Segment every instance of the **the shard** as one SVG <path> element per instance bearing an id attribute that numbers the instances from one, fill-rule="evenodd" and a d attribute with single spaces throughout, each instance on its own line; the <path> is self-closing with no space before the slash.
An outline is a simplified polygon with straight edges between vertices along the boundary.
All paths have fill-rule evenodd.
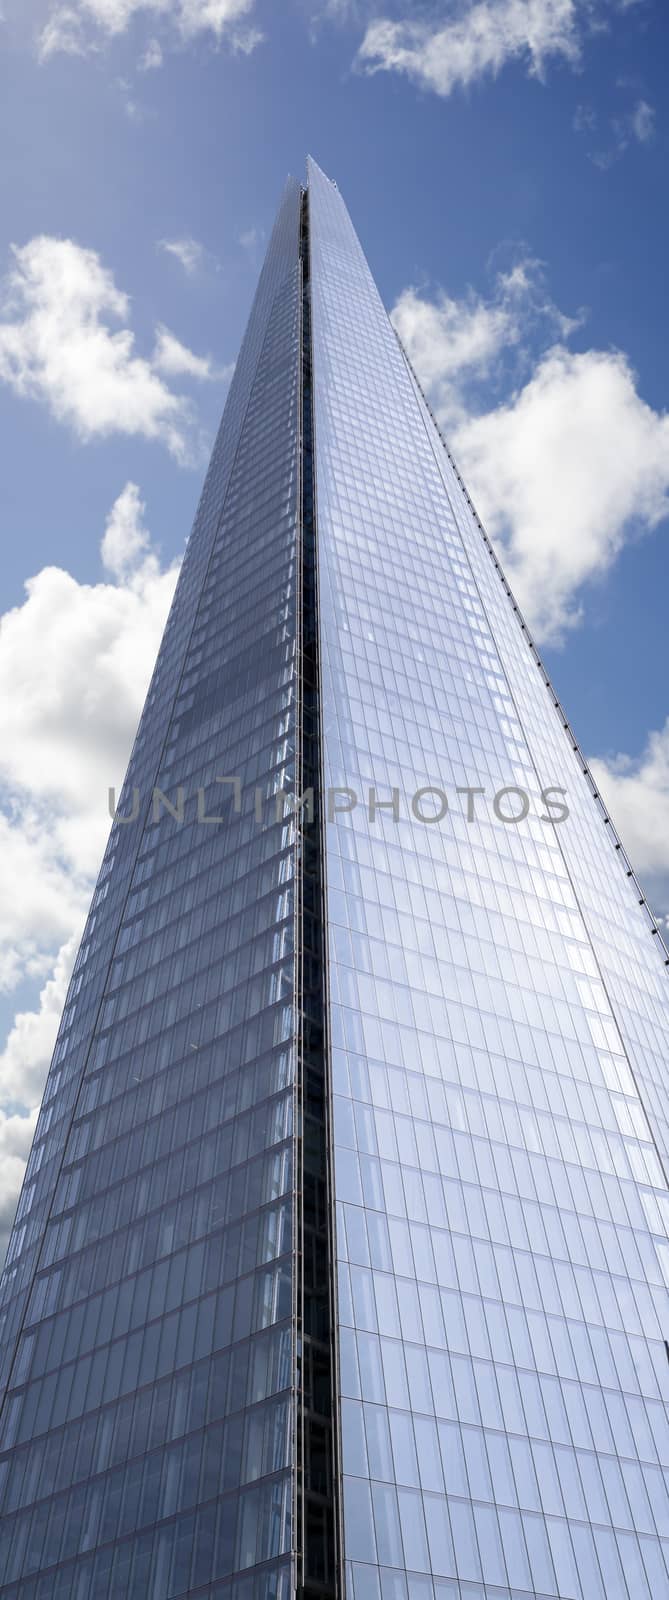
<path id="1" fill-rule="evenodd" d="M 15 1221 L 1 1288 L 0 1600 L 655 1600 L 669 1598 L 669 967 L 662 939 L 520 612 L 381 302 L 338 188 L 310 161 L 306 187 L 289 180 L 279 210 L 72 978 Z"/>

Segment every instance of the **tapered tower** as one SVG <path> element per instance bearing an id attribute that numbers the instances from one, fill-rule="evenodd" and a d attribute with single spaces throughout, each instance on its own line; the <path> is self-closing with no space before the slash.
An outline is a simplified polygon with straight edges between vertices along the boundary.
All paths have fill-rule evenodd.
<path id="1" fill-rule="evenodd" d="M 506 1600 L 656 1600 L 669 1593 L 669 1191 L 669 966 L 661 938 L 530 635 L 382 304 L 337 187 L 310 161 L 306 188 L 289 180 L 276 221 L 69 990 L 2 1279 L 1 1600 Z"/>

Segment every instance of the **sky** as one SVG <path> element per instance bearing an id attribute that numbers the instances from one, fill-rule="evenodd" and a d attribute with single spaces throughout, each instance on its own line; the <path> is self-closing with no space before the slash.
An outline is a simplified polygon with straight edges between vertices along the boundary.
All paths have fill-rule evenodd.
<path id="1" fill-rule="evenodd" d="M 339 182 L 384 298 L 500 555 L 657 917 L 669 927 L 669 691 L 666 667 L 669 445 L 666 291 L 669 10 L 656 0 L 273 0 L 0 0 L 0 523 L 4 534 L 0 584 L 0 1247 L 11 1222 L 69 974 L 109 825 L 107 789 L 120 784 L 285 175 L 303 175 L 307 151 Z"/>

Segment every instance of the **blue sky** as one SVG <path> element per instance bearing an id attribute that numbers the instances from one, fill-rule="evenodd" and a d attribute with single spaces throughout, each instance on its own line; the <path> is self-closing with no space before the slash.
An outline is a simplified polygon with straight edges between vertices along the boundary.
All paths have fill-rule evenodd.
<path id="1" fill-rule="evenodd" d="M 669 914 L 669 698 L 666 685 L 667 523 L 669 448 L 666 292 L 668 11 L 659 0 L 403 0 L 299 0 L 279 5 L 248 0 L 3 0 L 0 27 L 0 425 L 3 441 L 0 512 L 4 534 L 0 608 L 2 918 L 0 928 L 0 1141 L 7 1173 L 0 1210 L 11 1214 L 76 936 L 104 839 L 106 789 L 120 778 L 285 174 L 302 172 L 308 150 L 340 184 L 376 276 L 538 636 L 560 692 L 660 918 Z"/>

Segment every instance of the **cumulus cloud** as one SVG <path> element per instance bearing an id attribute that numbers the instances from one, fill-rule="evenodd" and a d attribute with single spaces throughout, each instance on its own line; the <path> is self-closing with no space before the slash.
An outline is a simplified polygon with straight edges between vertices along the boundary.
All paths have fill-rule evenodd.
<path id="1" fill-rule="evenodd" d="M 0 1229 L 0 1264 L 4 1258 L 16 1206 L 39 1111 L 39 1107 L 81 931 L 77 930 L 58 953 L 52 975 L 42 990 L 36 1011 L 18 1013 L 0 1056 Z"/>
<path id="2" fill-rule="evenodd" d="M 669 910 L 669 718 L 663 727 L 651 733 L 642 754 L 635 759 L 621 754 L 609 758 L 596 757 L 591 759 L 590 765 L 599 788 L 616 821 L 636 869 L 654 880 L 663 881 L 664 911 Z"/>
<path id="3" fill-rule="evenodd" d="M 36 1010 L 17 1013 L 0 1057 L 0 1099 L 5 1106 L 36 1107 L 41 1098 L 81 934 L 80 926 L 57 952 L 52 974 L 42 989 Z"/>
<path id="4" fill-rule="evenodd" d="M 202 34 L 210 34 L 217 42 L 227 37 L 233 48 L 247 51 L 254 48 L 262 36 L 258 30 L 249 26 L 247 21 L 253 9 L 254 0 L 71 0 L 71 3 L 55 5 L 39 37 L 38 46 L 40 57 L 43 61 L 57 53 L 83 54 L 107 40 L 126 32 L 136 17 L 146 16 L 170 26 L 178 38 L 188 41 Z M 139 63 L 141 71 L 156 67 L 162 63 L 161 42 L 152 36 Z"/>
<path id="5" fill-rule="evenodd" d="M 0 972 L 4 961 L 6 981 L 17 981 L 25 972 L 39 970 L 84 913 L 109 826 L 106 805 L 107 788 L 122 777 L 175 583 L 175 568 L 163 571 L 143 523 L 143 505 L 136 485 L 128 483 L 109 514 L 101 551 L 110 580 L 90 585 L 81 584 L 62 568 L 46 567 L 26 584 L 26 600 L 0 619 L 0 778 L 4 802 L 0 817 L 0 833 L 4 834 L 1 861 Z"/>
<path id="6" fill-rule="evenodd" d="M 581 619 L 584 587 L 609 569 L 626 542 L 658 524 L 669 513 L 669 418 L 650 407 L 639 394 L 635 375 L 624 353 L 596 349 L 574 354 L 566 344 L 571 323 L 538 294 L 509 293 L 508 274 L 489 301 L 473 294 L 459 300 L 404 291 L 393 310 L 393 321 L 446 431 L 487 528 L 500 545 L 505 568 L 538 637 L 556 644 Z M 482 376 L 489 382 L 491 371 L 511 389 L 496 407 L 475 381 Z M 511 356 L 526 366 L 521 382 Z"/>
<path id="7" fill-rule="evenodd" d="M 467 419 L 484 382 L 488 397 L 492 388 L 524 353 L 529 336 L 540 330 L 566 337 L 578 324 L 579 319 L 566 318 L 552 302 L 545 288 L 542 263 L 526 255 L 496 277 L 493 294 L 488 300 L 472 292 L 457 300 L 440 290 L 433 299 L 411 287 L 401 293 L 392 311 L 392 321 L 439 414 L 441 423 L 450 429 Z"/>
<path id="8" fill-rule="evenodd" d="M 13 247 L 13 266 L 5 286 L 4 320 L 0 321 L 0 378 L 19 394 L 43 402 L 57 420 L 69 425 L 82 441 L 115 433 L 136 434 L 164 443 L 177 460 L 188 461 L 192 448 L 193 419 L 189 402 L 166 384 L 158 362 L 135 354 L 135 336 L 127 326 L 131 304 L 95 251 L 82 247 L 71 240 L 38 235 L 23 247 Z M 179 371 L 192 377 L 210 376 L 194 355 L 188 368 L 183 360 Z"/>
<path id="9" fill-rule="evenodd" d="M 615 821 L 630 857 L 641 878 L 665 937 L 669 942 L 669 718 L 661 729 L 651 732 L 640 755 L 635 757 L 624 754 L 590 757 L 590 765 L 594 778 Z"/>
<path id="10" fill-rule="evenodd" d="M 57 827 L 44 818 L 45 803 L 33 804 L 26 793 L 19 796 L 4 792 L 0 812 L 0 990 L 10 991 L 25 978 L 38 978 L 49 970 L 53 952 L 83 920 L 91 877 L 61 847 Z"/>
<path id="11" fill-rule="evenodd" d="M 36 1105 L 30 1113 L 15 1113 L 8 1116 L 0 1110 L 0 1266 L 4 1260 L 10 1232 L 38 1115 L 38 1109 Z"/>
<path id="12" fill-rule="evenodd" d="M 473 293 L 460 302 L 441 292 L 431 300 L 410 287 L 401 293 L 393 309 L 393 322 L 412 361 L 439 412 L 441 420 L 450 424 L 463 413 L 464 401 L 463 390 L 468 379 L 488 376 L 501 353 L 517 342 L 519 330 L 510 307 L 503 298 L 488 303 Z"/>
<path id="13" fill-rule="evenodd" d="M 635 375 L 626 357 L 619 352 L 592 350 L 575 354 L 559 345 L 544 355 L 531 379 L 507 404 L 465 423 L 456 436 L 455 447 L 489 530 L 504 546 L 506 571 L 541 639 L 557 643 L 582 616 L 582 586 L 607 572 L 627 540 L 656 525 L 669 513 L 669 417 L 656 412 L 639 396 Z"/>
<path id="14" fill-rule="evenodd" d="M 0 1236 L 11 1220 L 73 959 L 110 824 L 107 809 L 107 787 L 120 786 L 176 581 L 177 567 L 162 568 L 144 523 L 145 508 L 136 484 L 127 483 L 110 511 L 100 549 L 108 578 L 91 585 L 79 584 L 67 571 L 46 567 L 26 584 L 26 600 L 0 618 L 0 985 L 9 989 L 25 977 L 47 976 L 36 1010 L 17 1014 L 0 1060 Z"/>
<path id="15" fill-rule="evenodd" d="M 542 78 L 549 58 L 556 57 L 577 65 L 580 54 L 580 17 L 584 9 L 579 0 L 479 0 L 443 21 L 391 20 L 379 17 L 369 24 L 356 58 L 359 69 L 368 74 L 384 71 L 402 72 L 422 88 L 446 97 L 458 86 L 465 87 L 488 74 L 496 75 L 509 60 L 520 59 L 526 62 L 530 74 Z"/>

